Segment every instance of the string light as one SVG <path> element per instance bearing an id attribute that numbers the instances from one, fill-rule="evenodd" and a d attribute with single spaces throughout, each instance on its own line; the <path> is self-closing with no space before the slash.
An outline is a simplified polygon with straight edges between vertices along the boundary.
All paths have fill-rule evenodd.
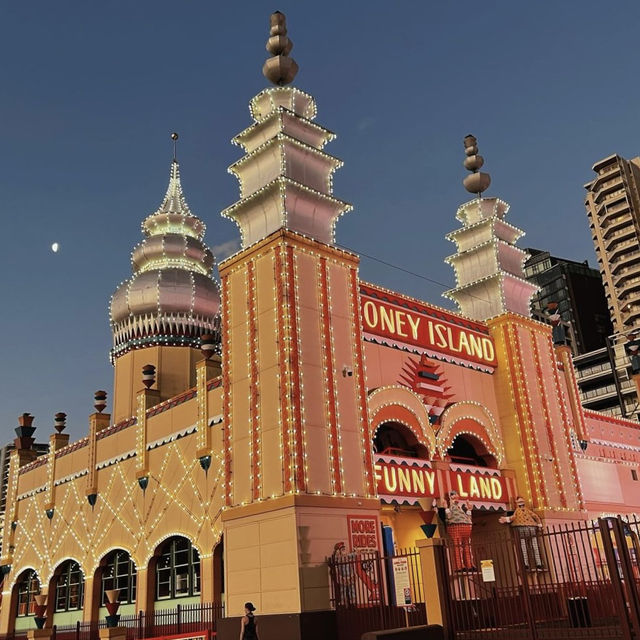
<path id="1" fill-rule="evenodd" d="M 518 462 L 525 489 L 537 507 L 568 511 L 585 507 L 575 458 L 601 459 L 572 452 L 571 429 L 585 436 L 590 432 L 579 404 L 571 363 L 560 350 L 567 392 L 562 386 L 548 327 L 504 310 L 527 305 L 533 286 L 520 276 L 524 252 L 513 245 L 523 232 L 502 220 L 509 206 L 499 199 L 477 199 L 460 207 L 456 215 L 465 227 L 446 236 L 457 244 L 457 253 L 447 260 L 456 270 L 456 288 L 448 294 L 475 313 L 478 289 L 491 293 L 491 312 L 502 314 L 486 324 L 359 281 L 357 255 L 331 245 L 336 219 L 351 207 L 333 196 L 332 174 L 343 163 L 321 150 L 335 135 L 310 121 L 317 115 L 314 98 L 291 87 L 278 87 L 262 92 L 250 102 L 254 123 L 233 139 L 247 154 L 229 168 L 240 180 L 240 201 L 222 213 L 239 225 L 244 248 L 221 264 L 221 289 L 211 284 L 212 253 L 201 243 L 206 226 L 187 209 L 175 162 L 164 204 L 141 224 L 147 238 L 132 252 L 133 278 L 120 286 L 123 298 L 111 302 L 126 305 L 126 317 L 112 317 L 115 359 L 130 349 L 165 345 L 197 346 L 201 332 L 215 330 L 222 337 L 223 375 L 207 381 L 207 363 L 198 363 L 195 387 L 161 403 L 157 391 L 141 391 L 136 398 L 136 415 L 111 426 L 96 418 L 91 422 L 89 436 L 20 468 L 17 453 L 11 453 L 7 515 L 22 526 L 3 530 L 4 563 L 13 565 L 8 597 L 18 577 L 27 567 L 51 579 L 62 562 L 71 559 L 93 577 L 102 558 L 115 549 L 126 549 L 137 568 L 147 568 L 157 548 L 174 535 L 188 538 L 203 558 L 211 558 L 222 534 L 223 509 L 299 494 L 373 498 L 376 494 L 372 446 L 376 431 L 387 420 L 405 425 L 434 459 L 445 458 L 456 437 L 464 433 L 478 439 L 501 467 L 509 455 Z M 493 338 L 499 363 L 493 367 L 415 347 L 416 351 L 465 368 L 462 375 L 483 381 L 476 392 L 493 407 L 514 409 L 497 424 L 490 410 L 476 399 L 449 405 L 434 426 L 421 396 L 403 385 L 386 385 L 369 392 L 365 353 L 377 340 L 363 334 L 360 295 L 387 296 L 424 313 Z M 132 312 L 129 297 L 135 277 L 166 269 L 189 271 L 191 306 L 188 312 Z M 199 281 L 222 295 L 215 313 L 198 313 L 194 303 Z M 277 423 L 268 435 L 266 392 L 278 391 Z M 635 455 L 640 447 L 610 441 L 591 439 L 613 460 L 616 447 Z M 250 169 L 272 155 L 278 156 L 264 173 L 251 182 Z M 79 489 L 86 474 L 86 491 L 101 491 L 93 512 Z M 625 428 L 633 425 L 588 413 L 589 420 Z M 487 271 L 468 273 L 467 264 L 481 254 Z M 549 483 L 543 459 L 547 447 L 553 459 L 553 481 Z M 198 460 L 208 456 L 213 464 L 205 480 Z M 313 156 L 316 174 L 303 175 L 307 157 Z M 144 497 L 135 487 L 136 477 L 149 481 Z M 311 203 L 318 220 L 310 221 L 304 208 Z M 55 518 L 47 521 L 46 509 L 55 509 Z M 451 470 L 469 470 L 465 465 L 451 464 Z M 158 286 L 154 305 L 162 308 Z M 353 376 L 339 377 L 343 365 Z M 114 536 L 129 543 L 114 546 Z M 266 222 L 251 216 L 258 209 Z M 312 378 L 318 368 L 326 379 Z M 517 292 L 506 291 L 508 283 L 516 285 Z M 554 504 L 553 486 L 562 508 Z M 361 467 L 352 474 L 346 464 Z M 121 439 L 101 442 L 118 433 Z"/>

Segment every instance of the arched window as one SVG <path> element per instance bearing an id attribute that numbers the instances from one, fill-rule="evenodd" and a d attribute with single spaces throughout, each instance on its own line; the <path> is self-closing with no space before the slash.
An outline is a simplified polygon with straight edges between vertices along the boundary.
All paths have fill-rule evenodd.
<path id="1" fill-rule="evenodd" d="M 383 454 L 428 459 L 428 451 L 417 439 L 411 430 L 403 424 L 396 422 L 383 422 L 377 429 L 374 438 L 374 449 L 376 453 Z"/>
<path id="2" fill-rule="evenodd" d="M 80 610 L 83 606 L 83 595 L 84 577 L 82 572 L 78 563 L 72 560 L 67 560 L 60 568 L 56 582 L 56 591 L 55 612 Z"/>
<path id="3" fill-rule="evenodd" d="M 40 594 L 40 584 L 36 572 L 32 570 L 28 570 L 23 573 L 17 584 L 18 601 L 17 602 L 17 616 L 27 616 L 34 615 L 34 607 L 35 603 L 34 596 Z"/>
<path id="4" fill-rule="evenodd" d="M 135 603 L 136 595 L 136 568 L 128 553 L 123 550 L 113 550 L 106 558 L 102 570 L 101 589 L 100 606 L 104 606 L 107 600 L 105 595 L 105 591 L 115 589 L 120 589 L 119 602 L 125 604 L 131 604 Z"/>
<path id="5" fill-rule="evenodd" d="M 494 456 L 490 454 L 480 440 L 470 435 L 465 434 L 456 436 L 448 450 L 447 454 L 451 462 L 481 467 L 497 468 L 497 463 Z"/>
<path id="6" fill-rule="evenodd" d="M 188 539 L 181 537 L 174 537 L 166 541 L 162 547 L 156 566 L 156 599 L 160 600 L 192 596 L 200 593 L 200 563 L 199 554 Z"/>

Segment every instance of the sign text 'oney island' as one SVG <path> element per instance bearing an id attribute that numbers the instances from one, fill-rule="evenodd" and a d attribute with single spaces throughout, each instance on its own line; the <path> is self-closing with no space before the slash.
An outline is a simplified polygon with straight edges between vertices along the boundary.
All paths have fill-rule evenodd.
<path id="1" fill-rule="evenodd" d="M 464 327 L 459 319 L 440 310 L 431 309 L 424 305 L 414 304 L 409 305 L 399 297 L 397 301 L 368 285 L 361 287 L 361 308 L 364 332 L 370 334 L 430 351 L 447 354 L 456 358 L 492 367 L 497 364 L 494 342 L 481 325 L 470 322 Z"/>

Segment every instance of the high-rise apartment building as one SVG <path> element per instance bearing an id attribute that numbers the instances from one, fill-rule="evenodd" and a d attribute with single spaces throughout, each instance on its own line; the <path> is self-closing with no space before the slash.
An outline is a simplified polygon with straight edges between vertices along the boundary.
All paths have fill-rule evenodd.
<path id="1" fill-rule="evenodd" d="M 597 175 L 595 179 L 585 185 L 587 192 L 585 203 L 613 326 L 616 333 L 626 333 L 640 324 L 640 157 L 627 160 L 616 154 L 608 157 L 593 165 L 593 170 Z"/>
<path id="2" fill-rule="evenodd" d="M 549 303 L 556 303 L 558 312 L 567 328 L 566 334 L 568 343 L 574 356 L 605 347 L 607 338 L 613 331 L 601 278 L 599 271 L 589 266 L 587 261 L 579 262 L 553 256 L 547 251 L 531 248 L 527 248 L 529 256 L 524 268 L 526 279 L 538 286 L 540 290 L 532 297 L 532 316 L 545 322 L 547 318 L 546 310 Z"/>

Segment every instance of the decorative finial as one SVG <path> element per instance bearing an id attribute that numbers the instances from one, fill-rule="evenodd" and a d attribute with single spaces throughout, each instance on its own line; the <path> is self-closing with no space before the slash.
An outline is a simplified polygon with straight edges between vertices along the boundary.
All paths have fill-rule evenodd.
<path id="1" fill-rule="evenodd" d="M 177 140 L 179 139 L 179 135 L 176 131 L 171 134 L 171 138 L 173 141 L 173 162 L 177 162 Z"/>
<path id="2" fill-rule="evenodd" d="M 54 417 L 54 427 L 58 433 L 62 433 L 66 426 L 66 413 L 62 412 L 57 412 Z"/>
<path id="3" fill-rule="evenodd" d="M 491 182 L 491 178 L 488 173 L 478 172 L 484 163 L 483 157 L 478 154 L 477 138 L 470 134 L 464 138 L 464 144 L 466 157 L 464 161 L 464 167 L 473 173 L 465 177 L 463 181 L 464 187 L 471 193 L 476 194 L 480 197 L 481 193 L 485 191 L 489 186 Z"/>
<path id="4" fill-rule="evenodd" d="M 99 390 L 94 393 L 94 407 L 98 413 L 102 413 L 102 411 L 106 408 L 106 404 L 107 392 L 103 390 Z"/>
<path id="5" fill-rule="evenodd" d="M 151 364 L 145 364 L 142 369 L 142 382 L 148 390 L 156 381 L 156 367 Z"/>
<path id="6" fill-rule="evenodd" d="M 288 56 L 294 45 L 287 35 L 286 20 L 286 16 L 277 10 L 270 16 L 270 36 L 267 42 L 266 47 L 267 51 L 274 56 L 265 61 L 262 71 L 265 77 L 275 85 L 280 86 L 290 84 L 294 79 L 298 71 L 298 66 L 294 59 Z"/>
<path id="7" fill-rule="evenodd" d="M 34 418 L 30 413 L 24 413 L 18 418 L 19 426 L 14 430 L 17 436 L 14 440 L 15 449 L 23 449 L 27 450 L 31 449 L 35 441 L 36 440 L 32 437 L 36 429 L 32 425 Z"/>
<path id="8" fill-rule="evenodd" d="M 202 334 L 200 337 L 200 350 L 205 359 L 208 360 L 211 358 L 214 353 L 215 347 L 215 340 L 213 334 Z"/>

